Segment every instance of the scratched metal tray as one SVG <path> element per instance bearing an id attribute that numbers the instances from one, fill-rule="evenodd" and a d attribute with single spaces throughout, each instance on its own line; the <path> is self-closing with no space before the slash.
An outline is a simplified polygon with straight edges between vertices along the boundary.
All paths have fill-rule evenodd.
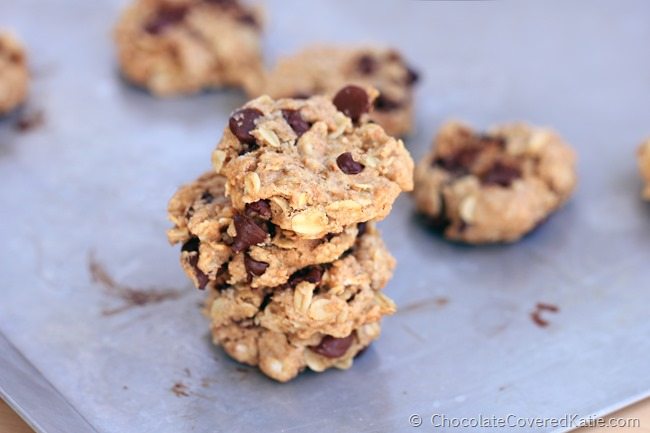
<path id="1" fill-rule="evenodd" d="M 307 2 L 269 1 L 268 58 L 274 58 L 314 41 L 382 41 L 401 47 L 425 77 L 418 89 L 417 132 L 407 142 L 415 157 L 422 155 L 443 118 L 460 117 L 482 127 L 498 121 L 521 119 L 557 128 L 580 152 L 580 188 L 571 203 L 535 232 L 516 245 L 473 248 L 448 243 L 419 224 L 408 196 L 401 197 L 381 229 L 400 266 L 387 289 L 401 310 L 384 322 L 383 337 L 345 372 L 307 373 L 283 386 L 230 360 L 209 342 L 207 324 L 198 311 L 202 294 L 190 288 L 177 262 L 179 252 L 166 244 L 166 202 L 176 188 L 209 168 L 209 156 L 232 109 L 243 102 L 243 95 L 230 91 L 162 102 L 122 83 L 116 74 L 110 32 L 121 2 L 57 0 L 0 0 L 1 25 L 13 27 L 29 45 L 34 77 L 32 96 L 23 115 L 32 121 L 15 130 L 16 115 L 0 122 L 0 389 L 0 393 L 38 432 L 325 432 L 408 431 L 419 415 L 426 429 L 433 414 L 457 417 L 583 418 L 608 412 L 648 395 L 650 346 L 650 247 L 650 208 L 638 199 L 640 187 L 634 160 L 635 145 L 650 132 L 650 58 L 646 52 L 650 34 L 650 3 L 645 1 L 469 2 L 311 0 Z M 558 307 L 559 311 L 542 310 L 536 317 L 537 303 Z M 550 424 L 536 431 L 564 430 Z"/>

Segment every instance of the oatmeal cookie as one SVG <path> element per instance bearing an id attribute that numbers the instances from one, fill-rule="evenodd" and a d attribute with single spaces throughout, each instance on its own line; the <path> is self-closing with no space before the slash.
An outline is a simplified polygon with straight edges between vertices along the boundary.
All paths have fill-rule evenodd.
<path id="1" fill-rule="evenodd" d="M 375 109 L 370 115 L 371 119 L 383 127 L 389 135 L 401 136 L 411 132 L 413 121 L 413 87 L 419 76 L 404 60 L 401 54 L 393 49 L 377 47 L 356 47 L 312 46 L 292 56 L 281 59 L 273 70 L 265 75 L 265 80 L 255 87 L 248 89 L 252 97 L 266 94 L 274 98 L 299 98 L 319 94 L 332 97 L 339 89 L 348 84 L 375 87 L 380 93 L 374 103 Z"/>
<path id="2" fill-rule="evenodd" d="M 145 87 L 157 96 L 166 96 L 195 93 L 205 89 L 228 86 L 243 87 L 262 78 L 262 61 L 260 41 L 261 25 L 261 15 L 258 11 L 245 6 L 237 0 L 135 0 L 133 4 L 125 10 L 115 30 L 119 61 L 123 75 L 134 84 Z"/>
<path id="3" fill-rule="evenodd" d="M 16 108 L 25 101 L 27 94 L 29 75 L 27 67 L 27 60 L 24 48 L 17 40 L 14 36 L 7 32 L 0 32 L 0 115 L 7 114 Z"/>
<path id="4" fill-rule="evenodd" d="M 350 366 L 353 357 L 379 335 L 379 322 L 382 317 L 395 311 L 395 304 L 380 291 L 392 272 L 394 261 L 378 238 L 364 234 L 351 252 L 330 264 L 307 267 L 295 273 L 287 284 L 280 287 L 257 289 L 244 284 L 239 286 L 211 285 L 207 313 L 211 319 L 214 342 L 224 347 L 227 353 L 238 361 L 259 366 L 264 373 L 278 381 L 290 380 L 306 366 L 318 372 L 333 366 L 345 369 Z"/>
<path id="5" fill-rule="evenodd" d="M 415 199 L 418 209 L 444 230 L 444 235 L 449 239 L 471 243 L 511 242 L 516 241 L 539 224 L 568 200 L 577 182 L 574 151 L 553 131 L 524 124 L 512 124 L 495 127 L 486 134 L 479 134 L 463 124 L 452 122 L 443 126 L 435 139 L 434 148 L 417 166 L 415 176 Z"/>
<path id="6" fill-rule="evenodd" d="M 641 174 L 644 180 L 645 184 L 642 195 L 645 200 L 650 200 L 650 138 L 642 144 L 638 150 L 637 154 L 639 167 Z"/>
<path id="7" fill-rule="evenodd" d="M 176 225 L 167 232 L 170 243 L 182 243 L 181 262 L 184 270 L 197 286 L 202 289 L 212 280 L 230 284 L 248 283 L 253 288 L 278 286 L 287 282 L 293 273 L 308 266 L 332 262 L 353 246 L 360 232 L 357 225 L 347 227 L 340 233 L 313 240 L 300 239 L 292 232 L 276 228 L 269 220 L 271 211 L 268 202 L 263 200 L 246 206 L 243 212 L 238 212 L 231 206 L 229 198 L 224 196 L 226 179 L 218 174 L 211 172 L 203 175 L 193 182 L 180 188 L 170 201 L 168 210 L 170 219 Z"/>
<path id="8" fill-rule="evenodd" d="M 375 340 L 379 337 L 381 330 L 379 322 L 373 322 L 359 327 L 351 332 L 348 336 L 337 338 L 322 334 L 315 335 L 308 339 L 301 339 L 294 336 L 268 330 L 260 326 L 245 324 L 233 324 L 212 328 L 212 333 L 215 344 L 221 346 L 228 355 L 239 362 L 258 367 L 266 375 L 280 382 L 285 382 L 291 380 L 307 367 L 313 371 L 322 372 L 330 368 L 347 369 L 351 367 L 355 358 Z"/>
<path id="9" fill-rule="evenodd" d="M 376 93 L 375 89 L 347 86 L 338 92 L 333 99 L 317 96 L 305 100 L 289 99 L 274 100 L 266 96 L 254 100 L 234 112 L 212 159 L 215 170 L 227 178 L 226 191 L 235 209 L 242 210 L 249 204 L 268 199 L 271 209 L 271 221 L 281 229 L 291 230 L 304 239 L 318 239 L 329 233 L 339 233 L 348 226 L 372 220 L 380 220 L 387 216 L 398 193 L 413 189 L 413 162 L 402 141 L 387 135 L 380 125 L 368 123 L 368 112 Z"/>

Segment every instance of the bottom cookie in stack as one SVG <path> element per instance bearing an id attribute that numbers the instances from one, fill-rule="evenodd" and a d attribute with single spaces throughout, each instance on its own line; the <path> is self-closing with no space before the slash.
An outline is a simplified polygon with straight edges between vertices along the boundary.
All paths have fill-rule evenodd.
<path id="1" fill-rule="evenodd" d="M 280 230 L 265 219 L 265 209 L 259 202 L 253 211 L 241 213 L 233 210 L 224 194 L 223 177 L 210 173 L 179 190 L 170 203 L 170 216 L 175 225 L 169 232 L 170 241 L 182 243 L 181 262 L 188 275 L 198 287 L 208 289 L 207 313 L 210 318 L 214 342 L 236 360 L 259 367 L 267 376 L 283 382 L 291 379 L 307 367 L 315 371 L 322 371 L 330 367 L 347 368 L 352 365 L 353 358 L 379 336 L 381 318 L 395 311 L 395 304 L 380 291 L 391 277 L 395 264 L 373 223 L 361 224 L 346 228 L 342 233 L 315 240 L 303 240 L 292 237 L 292 233 Z M 259 242 L 240 248 L 252 237 L 242 235 L 246 231 L 257 231 L 250 224 L 260 228 Z"/>
<path id="2" fill-rule="evenodd" d="M 395 312 L 395 304 L 380 291 L 392 275 L 394 260 L 386 250 L 373 224 L 369 224 L 350 250 L 333 263 L 308 267 L 295 272 L 286 284 L 271 288 L 253 288 L 246 284 L 232 286 L 225 284 L 212 284 L 206 310 L 212 322 L 212 333 L 215 344 L 222 346 L 229 355 L 240 362 L 259 367 L 269 377 L 282 382 L 290 380 L 307 367 L 318 372 L 333 367 L 344 369 L 351 367 L 354 357 L 380 336 L 380 318 Z"/>

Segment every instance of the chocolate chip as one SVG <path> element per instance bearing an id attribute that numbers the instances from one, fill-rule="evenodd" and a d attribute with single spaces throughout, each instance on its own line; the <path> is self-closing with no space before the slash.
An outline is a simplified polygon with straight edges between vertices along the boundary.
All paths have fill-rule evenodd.
<path id="1" fill-rule="evenodd" d="M 201 201 L 205 202 L 207 204 L 212 203 L 213 199 L 214 201 L 214 197 L 209 191 L 205 191 L 201 196 Z"/>
<path id="2" fill-rule="evenodd" d="M 363 54 L 357 61 L 357 67 L 360 73 L 364 75 L 369 75 L 373 74 L 376 70 L 378 65 L 374 57 L 368 54 Z"/>
<path id="3" fill-rule="evenodd" d="M 406 83 L 408 86 L 412 86 L 418 82 L 420 78 L 419 73 L 416 71 L 412 69 L 407 67 L 407 70 Z"/>
<path id="4" fill-rule="evenodd" d="M 237 16 L 237 21 L 246 25 L 248 25 L 255 28 L 260 28 L 260 25 L 256 17 L 251 13 L 245 12 L 243 12 Z"/>
<path id="5" fill-rule="evenodd" d="M 245 204 L 245 215 L 253 218 L 257 217 L 266 220 L 270 219 L 272 215 L 270 205 L 268 200 L 261 200 L 251 203 Z"/>
<path id="6" fill-rule="evenodd" d="M 301 269 L 292 274 L 288 282 L 289 286 L 293 287 L 297 286 L 301 282 L 306 281 L 315 284 L 319 284 L 321 280 L 325 270 L 323 266 L 315 265 L 313 266 L 309 266 Z"/>
<path id="7" fill-rule="evenodd" d="M 521 170 L 517 167 L 497 161 L 488 171 L 481 176 L 482 183 L 486 185 L 498 185 L 503 187 L 507 187 L 511 185 L 513 181 L 521 177 Z"/>
<path id="8" fill-rule="evenodd" d="M 364 89 L 360 87 L 352 85 L 349 85 L 340 90 L 334 97 L 333 102 L 337 109 L 356 122 L 360 119 L 361 115 L 369 111 L 370 107 L 370 103 L 368 95 Z"/>
<path id="9" fill-rule="evenodd" d="M 310 350 L 328 358 L 337 358 L 344 355 L 353 343 L 354 337 L 352 333 L 346 337 L 341 338 L 337 338 L 327 335 L 323 337 L 320 343 L 316 346 L 311 346 Z"/>
<path id="10" fill-rule="evenodd" d="M 296 110 L 282 110 L 282 113 L 285 120 L 296 134 L 299 138 L 301 136 L 310 129 L 310 125 L 301 115 L 300 111 Z"/>
<path id="11" fill-rule="evenodd" d="M 380 94 L 376 99 L 374 103 L 375 108 L 379 111 L 387 112 L 396 110 L 402 107 L 402 103 L 397 101 L 392 100 L 383 94 Z"/>
<path id="12" fill-rule="evenodd" d="M 262 311 L 266 308 L 271 301 L 272 299 L 272 295 L 271 293 L 267 293 L 264 297 L 260 305 L 259 310 Z"/>
<path id="13" fill-rule="evenodd" d="M 506 144 L 506 138 L 498 136 L 489 134 L 479 134 L 476 138 L 480 145 L 486 147 L 491 145 L 496 146 L 500 148 L 505 148 Z"/>
<path id="14" fill-rule="evenodd" d="M 269 264 L 265 262 L 255 260 L 246 253 L 244 256 L 244 262 L 245 268 L 249 277 L 258 276 L 263 275 L 267 268 L 268 268 Z"/>
<path id="15" fill-rule="evenodd" d="M 157 35 L 161 33 L 169 27 L 181 22 L 185 17 L 188 11 L 187 6 L 171 5 L 166 5 L 160 9 L 152 19 L 145 24 L 144 29 L 148 34 Z"/>
<path id="16" fill-rule="evenodd" d="M 267 234 L 268 233 L 257 225 L 251 217 L 239 214 L 234 216 L 234 224 L 237 233 L 231 248 L 236 253 L 237 253 L 247 250 L 250 246 L 258 244 L 265 241 Z"/>
<path id="17" fill-rule="evenodd" d="M 192 237 L 182 245 L 181 250 L 183 252 L 197 252 L 199 251 L 200 241 L 198 237 Z"/>
<path id="18" fill-rule="evenodd" d="M 255 128 L 255 123 L 257 119 L 263 116 L 262 112 L 253 108 L 243 108 L 233 113 L 229 121 L 229 127 L 231 131 L 238 139 L 242 143 L 250 145 L 256 145 L 255 141 L 255 137 L 250 134 Z"/>
<path id="19" fill-rule="evenodd" d="M 358 231 L 357 236 L 359 237 L 363 236 L 366 232 L 367 227 L 367 223 L 366 222 L 362 222 L 357 225 L 357 229 Z"/>
<path id="20" fill-rule="evenodd" d="M 472 146 L 460 149 L 456 152 L 447 156 L 434 159 L 433 165 L 440 167 L 457 176 L 468 174 L 472 165 L 476 160 L 480 152 L 480 148 Z"/>
<path id="21" fill-rule="evenodd" d="M 198 267 L 198 263 L 199 257 L 198 253 L 191 255 L 188 259 L 188 263 L 193 267 L 196 279 L 198 284 L 197 288 L 200 290 L 204 290 L 209 281 L 209 277 L 201 270 Z"/>
<path id="22" fill-rule="evenodd" d="M 346 174 L 355 175 L 363 171 L 364 165 L 354 160 L 350 152 L 345 152 L 337 157 L 336 161 L 339 168 Z"/>

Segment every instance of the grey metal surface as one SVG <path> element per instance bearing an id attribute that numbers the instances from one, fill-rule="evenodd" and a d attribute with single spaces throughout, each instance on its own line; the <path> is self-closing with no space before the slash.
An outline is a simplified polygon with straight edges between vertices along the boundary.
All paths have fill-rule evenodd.
<path id="1" fill-rule="evenodd" d="M 109 33 L 120 4 L 109 1 L 38 0 L 0 1 L 1 25 L 14 27 L 29 46 L 35 77 L 30 107 L 45 111 L 46 125 L 25 134 L 15 132 L 9 118 L 0 122 L 0 287 L 0 331 L 36 370 L 32 370 L 5 344 L 0 345 L 0 391 L 41 432 L 59 432 L 66 417 L 53 417 L 50 410 L 66 402 L 98 432 L 380 432 L 408 431 L 411 413 L 424 417 L 421 429 L 430 430 L 427 418 L 436 413 L 459 417 L 600 415 L 648 395 L 650 388 L 649 258 L 650 208 L 638 200 L 639 184 L 633 157 L 636 144 L 650 132 L 650 58 L 646 52 L 650 34 L 650 3 L 644 1 L 502 2 L 350 1 L 268 2 L 270 25 L 266 44 L 270 59 L 313 41 L 382 41 L 401 47 L 424 75 L 418 91 L 418 132 L 407 141 L 416 158 L 422 155 L 443 118 L 460 117 L 480 126 L 516 118 L 555 127 L 579 150 L 581 186 L 572 202 L 540 229 L 516 245 L 474 248 L 449 244 L 417 223 L 409 197 L 402 197 L 381 229 L 400 265 L 386 292 L 396 300 L 401 311 L 384 322 L 383 337 L 346 372 L 307 373 L 283 386 L 233 362 L 209 344 L 206 322 L 199 314 L 200 293 L 190 289 L 178 265 L 178 251 L 165 243 L 165 203 L 177 186 L 209 168 L 209 155 L 232 109 L 244 101 L 238 92 L 221 92 L 162 102 L 123 84 L 116 75 Z M 154 288 L 176 298 L 135 308 L 126 303 L 128 289 L 147 290 Z M 555 303 L 561 311 L 547 314 L 548 328 L 537 327 L 529 316 L 537 302 Z M 93 431 L 70 423 L 68 432 Z M 57 392 L 42 392 L 42 383 L 51 383 Z"/>

